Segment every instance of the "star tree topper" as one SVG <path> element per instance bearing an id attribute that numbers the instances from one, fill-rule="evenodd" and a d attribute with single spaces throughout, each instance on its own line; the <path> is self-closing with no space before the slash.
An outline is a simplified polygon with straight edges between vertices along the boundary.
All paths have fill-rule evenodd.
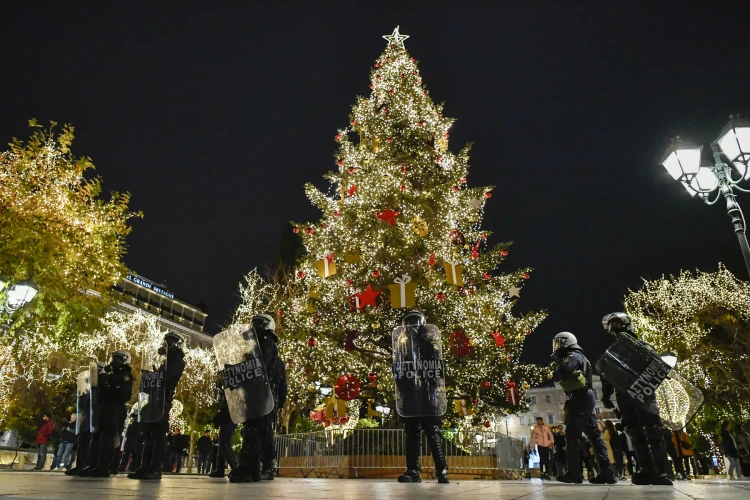
<path id="1" fill-rule="evenodd" d="M 395 45 L 403 49 L 404 48 L 404 40 L 408 39 L 410 35 L 401 35 L 399 32 L 399 26 L 397 26 L 391 35 L 385 35 L 381 37 L 388 41 L 388 45 Z"/>

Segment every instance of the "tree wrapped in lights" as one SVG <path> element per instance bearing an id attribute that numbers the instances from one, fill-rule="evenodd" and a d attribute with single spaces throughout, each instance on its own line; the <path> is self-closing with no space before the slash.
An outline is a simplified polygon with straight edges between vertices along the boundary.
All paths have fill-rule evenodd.
<path id="1" fill-rule="evenodd" d="M 703 409 L 696 418 L 696 424 L 705 432 L 715 432 L 722 420 L 750 420 L 750 283 L 739 280 L 722 265 L 714 272 L 682 272 L 679 276 L 646 281 L 638 291 L 630 291 L 625 299 L 626 312 L 631 315 L 638 333 L 660 352 L 669 351 L 677 355 L 677 369 L 704 391 L 705 401 Z"/>
<path id="2" fill-rule="evenodd" d="M 126 221 L 135 214 L 128 211 L 129 195 L 113 193 L 108 201 L 101 199 L 101 179 L 86 177 L 87 171 L 95 167 L 89 158 L 73 156 L 70 149 L 73 138 L 73 127 L 65 125 L 58 135 L 51 128 L 45 131 L 35 120 L 28 122 L 36 130 L 25 143 L 15 138 L 9 145 L 10 149 L 0 153 L 0 233 L 2 237 L 0 248 L 0 275 L 9 285 L 31 277 L 40 290 L 32 304 L 35 315 L 16 314 L 10 328 L 11 335 L 27 318 L 40 319 L 53 326 L 51 333 L 71 339 L 79 332 L 95 329 L 97 320 L 104 313 L 111 286 L 126 272 L 121 260 L 125 252 L 125 238 L 131 230 Z M 7 321 L 9 312 L 2 310 L 0 320 Z M 5 292 L 0 289 L 0 304 L 5 302 Z"/>
<path id="3" fill-rule="evenodd" d="M 358 99 L 352 111 L 349 125 L 334 134 L 339 147 L 334 159 L 337 169 L 324 175 L 331 185 L 326 193 L 308 183 L 305 190 L 312 203 L 322 211 L 322 218 L 316 223 L 293 223 L 293 231 L 301 236 L 307 253 L 299 261 L 288 279 L 296 288 L 292 296 L 255 303 L 272 306 L 283 334 L 282 354 L 292 360 L 294 382 L 304 386 L 317 382 L 334 385 L 341 374 L 353 374 L 362 382 L 361 400 L 380 396 L 392 402 L 394 388 L 391 372 L 391 330 L 409 309 L 420 310 L 443 332 L 443 349 L 447 362 L 446 384 L 451 400 L 465 400 L 475 408 L 475 420 L 485 418 L 496 410 L 512 407 L 506 397 L 507 384 L 514 384 L 523 390 L 547 377 L 546 369 L 519 363 L 524 340 L 544 319 L 544 312 L 515 316 L 510 312 L 523 282 L 529 278 L 530 268 L 502 274 L 495 271 L 508 254 L 509 242 L 488 247 L 489 233 L 480 227 L 485 204 L 492 194 L 492 187 L 468 187 L 469 146 L 455 153 L 447 149 L 453 120 L 443 115 L 443 106 L 434 104 L 424 84 L 416 62 L 405 49 L 397 29 L 371 71 L 371 96 Z"/>

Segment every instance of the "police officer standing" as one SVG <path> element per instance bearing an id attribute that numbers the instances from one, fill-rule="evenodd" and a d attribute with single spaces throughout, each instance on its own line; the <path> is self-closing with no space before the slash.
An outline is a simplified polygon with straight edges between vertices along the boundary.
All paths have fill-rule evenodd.
<path id="1" fill-rule="evenodd" d="M 567 446 L 566 452 L 568 469 L 566 473 L 557 477 L 558 481 L 566 483 L 583 483 L 580 460 L 580 439 L 583 431 L 593 445 L 601 473 L 588 481 L 594 484 L 613 484 L 617 482 L 609 463 L 607 449 L 597 425 L 595 414 L 595 398 L 592 381 L 592 366 L 572 333 L 562 332 L 556 335 L 553 341 L 553 353 L 551 357 L 554 367 L 553 380 L 559 383 L 567 397 L 565 422 L 566 426 L 565 435 Z"/>
<path id="2" fill-rule="evenodd" d="M 638 485 L 673 485 L 668 476 L 668 472 L 672 470 L 667 457 L 667 451 L 661 419 L 655 397 L 645 397 L 643 402 L 634 400 L 627 392 L 616 390 L 616 396 L 622 423 L 625 428 L 625 432 L 632 442 L 639 470 L 632 475 L 632 483 Z M 628 335 L 644 346 L 653 351 L 653 347 L 643 341 L 638 339 L 633 329 L 631 319 L 627 314 L 620 312 L 605 315 L 601 322 L 611 343 L 621 335 Z M 608 382 L 603 380 L 603 394 L 602 401 L 605 407 L 611 409 L 615 407 L 610 398 L 616 389 Z"/>
<path id="3" fill-rule="evenodd" d="M 216 382 L 217 394 L 217 398 L 220 404 L 220 408 L 213 421 L 214 425 L 219 428 L 218 446 L 215 452 L 214 462 L 216 465 L 215 470 L 208 475 L 212 478 L 225 478 L 225 473 L 227 462 L 233 472 L 238 467 L 237 460 L 231 445 L 232 438 L 238 425 L 232 421 L 228 406 L 228 402 L 224 391 L 224 387 L 221 378 Z"/>
<path id="4" fill-rule="evenodd" d="M 140 468 L 127 476 L 131 479 L 150 480 L 161 480 L 163 459 L 166 447 L 166 436 L 169 430 L 169 415 L 177 386 L 185 367 L 184 356 L 182 349 L 183 338 L 179 334 L 170 331 L 165 336 L 166 347 L 160 347 L 158 353 L 166 356 L 166 370 L 162 367 L 157 368 L 157 371 L 165 371 L 165 404 L 163 414 L 160 420 L 153 422 L 142 422 L 142 431 L 144 435 L 143 453 Z"/>
<path id="5" fill-rule="evenodd" d="M 118 439 L 124 426 L 127 415 L 126 404 L 132 396 L 133 384 L 132 371 L 130 365 L 131 356 L 127 350 L 121 350 L 112 354 L 111 364 L 104 366 L 98 377 L 99 426 L 94 432 L 91 442 L 91 465 L 80 472 L 79 476 L 109 477 Z"/>
<path id="6" fill-rule="evenodd" d="M 238 468 L 232 470 L 229 476 L 230 482 L 244 482 L 266 480 L 274 480 L 274 475 L 276 454 L 273 427 L 277 412 L 282 409 L 286 401 L 287 386 L 285 365 L 278 356 L 278 338 L 275 332 L 275 321 L 269 314 L 260 314 L 252 317 L 252 326 L 257 336 L 263 362 L 274 400 L 274 409 L 267 414 L 246 421 L 243 425 L 242 432 L 243 440 Z"/>

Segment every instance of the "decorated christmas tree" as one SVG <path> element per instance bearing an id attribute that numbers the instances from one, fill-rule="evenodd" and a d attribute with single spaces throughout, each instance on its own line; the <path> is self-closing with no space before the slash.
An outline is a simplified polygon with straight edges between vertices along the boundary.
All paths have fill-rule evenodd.
<path id="1" fill-rule="evenodd" d="M 421 311 L 441 330 L 446 369 L 446 387 L 451 403 L 448 418 L 471 416 L 474 424 L 485 423 L 495 412 L 518 409 L 524 390 L 547 377 L 546 369 L 520 363 L 523 343 L 544 318 L 543 312 L 516 316 L 510 312 L 531 269 L 502 274 L 495 271 L 508 254 L 509 242 L 489 246 L 490 233 L 480 228 L 485 203 L 492 197 L 492 187 L 470 187 L 467 181 L 469 146 L 455 153 L 448 148 L 452 121 L 430 97 L 417 64 L 404 47 L 405 36 L 397 29 L 386 37 L 387 49 L 375 62 L 371 72 L 371 96 L 358 98 L 347 126 L 336 133 L 335 170 L 325 174 L 331 188 L 325 193 L 308 183 L 305 190 L 312 203 L 323 212 L 317 223 L 293 223 L 292 230 L 301 236 L 306 252 L 283 286 L 285 294 L 250 277 L 250 285 L 242 290 L 247 313 L 265 306 L 273 307 L 278 317 L 282 354 L 287 360 L 292 394 L 302 406 L 323 387 L 332 387 L 339 398 L 380 405 L 393 407 L 391 332 L 408 310 Z M 260 300 L 259 293 L 274 298 Z"/>

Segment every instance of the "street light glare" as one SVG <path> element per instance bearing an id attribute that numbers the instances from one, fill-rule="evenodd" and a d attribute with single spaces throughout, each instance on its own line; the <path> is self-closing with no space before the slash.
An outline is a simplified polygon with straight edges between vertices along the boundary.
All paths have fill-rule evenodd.
<path id="1" fill-rule="evenodd" d="M 671 367 L 669 368 L 674 368 L 676 364 L 677 360 L 677 356 L 674 353 L 670 352 L 665 352 L 660 355 L 661 359 L 668 365 Z"/>
<path id="2" fill-rule="evenodd" d="M 724 154 L 728 157 L 731 163 L 740 175 L 744 175 L 744 179 L 750 179 L 750 169 L 747 168 L 747 163 L 750 162 L 750 122 L 740 122 L 734 118 L 729 124 L 722 133 L 717 141 L 716 141 Z"/>
<path id="3" fill-rule="evenodd" d="M 707 193 L 715 190 L 718 186 L 718 180 L 714 174 L 712 168 L 708 167 L 701 167 L 696 175 L 690 183 L 691 189 L 698 192 Z"/>
<path id="4" fill-rule="evenodd" d="M 687 180 L 683 177 L 698 174 L 701 164 L 701 147 L 688 147 L 679 149 L 673 149 L 661 163 L 675 180 Z"/>
<path id="5" fill-rule="evenodd" d="M 32 280 L 24 280 L 15 284 L 8 290 L 7 295 L 6 310 L 14 311 L 28 303 L 34 298 L 38 291 L 38 290 L 35 284 Z"/>

